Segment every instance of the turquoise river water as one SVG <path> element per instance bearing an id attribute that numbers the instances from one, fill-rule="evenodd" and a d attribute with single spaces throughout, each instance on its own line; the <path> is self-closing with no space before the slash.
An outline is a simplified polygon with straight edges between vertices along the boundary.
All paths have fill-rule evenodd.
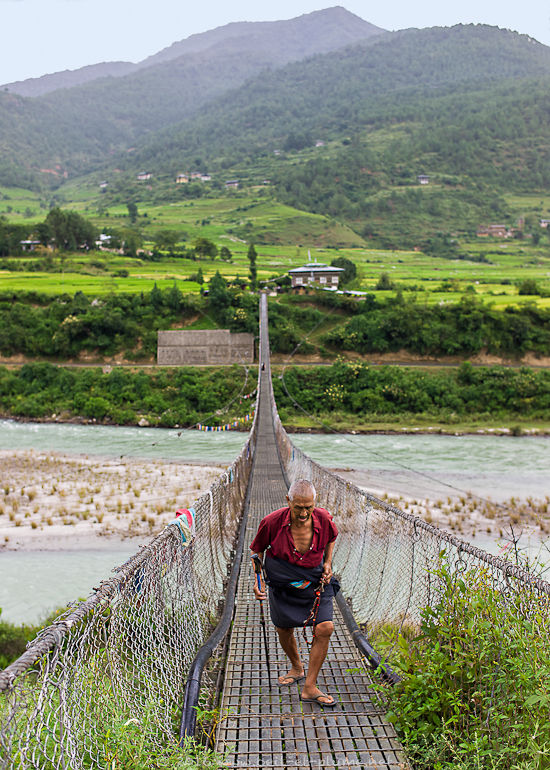
<path id="1" fill-rule="evenodd" d="M 499 500 L 514 496 L 542 498 L 550 493 L 550 439 L 541 437 L 454 436 L 428 435 L 341 435 L 295 434 L 291 439 L 316 461 L 327 467 L 350 473 L 356 483 L 377 493 L 387 490 L 417 497 L 441 497 L 470 491 L 481 496 Z M 145 428 L 95 426 L 51 423 L 22 423 L 0 419 L 0 450 L 34 449 L 92 456 L 165 459 L 174 461 L 229 464 L 239 452 L 247 435 L 237 432 L 215 433 Z M 28 551 L 0 553 L 0 605 L 3 609 L 2 618 L 14 622 L 35 621 L 51 609 L 79 596 L 86 596 L 98 581 L 109 576 L 111 568 L 125 560 L 135 551 L 135 545 L 113 547 L 108 542 L 100 549 L 75 552 Z M 494 543 L 476 541 L 484 547 L 494 550 Z"/>

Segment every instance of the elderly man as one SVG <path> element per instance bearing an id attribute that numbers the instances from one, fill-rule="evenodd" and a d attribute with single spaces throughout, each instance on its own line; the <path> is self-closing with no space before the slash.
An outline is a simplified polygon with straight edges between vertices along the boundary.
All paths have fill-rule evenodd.
<path id="1" fill-rule="evenodd" d="M 290 661 L 291 669 L 277 680 L 282 687 L 306 679 L 300 697 L 304 702 L 315 702 L 324 707 L 334 707 L 336 703 L 333 697 L 320 691 L 316 683 L 319 672 L 327 654 L 330 637 L 334 628 L 332 620 L 332 598 L 340 588 L 332 573 L 332 557 L 337 530 L 328 511 L 315 506 L 316 490 L 311 482 L 301 479 L 292 483 L 287 496 L 288 506 L 268 514 L 261 522 L 250 550 L 263 561 L 269 592 L 270 614 L 283 649 Z M 310 650 L 308 671 L 306 676 L 294 634 L 294 628 L 313 624 L 313 642 Z M 320 585 L 324 586 L 315 618 L 311 612 L 316 596 L 315 591 Z M 254 583 L 254 592 L 257 599 L 266 599 L 265 587 L 262 580 L 261 590 Z"/>

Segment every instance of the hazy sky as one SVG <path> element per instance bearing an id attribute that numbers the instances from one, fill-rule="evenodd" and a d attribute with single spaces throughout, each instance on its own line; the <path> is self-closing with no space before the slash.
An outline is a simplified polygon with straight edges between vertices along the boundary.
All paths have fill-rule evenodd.
<path id="1" fill-rule="evenodd" d="M 289 18 L 336 4 L 338 0 L 274 0 L 204 0 L 197 2 L 190 0 L 0 0 L 0 84 L 65 69 L 74 69 L 87 64 L 115 60 L 138 61 L 182 38 L 234 21 L 257 21 Z M 410 27 L 449 26 L 458 23 L 483 23 L 508 28 L 530 35 L 550 46 L 550 5 L 548 0 L 503 0 L 387 0 L 370 3 L 360 0 L 346 0 L 343 4 L 350 11 L 378 26 L 391 30 Z"/>

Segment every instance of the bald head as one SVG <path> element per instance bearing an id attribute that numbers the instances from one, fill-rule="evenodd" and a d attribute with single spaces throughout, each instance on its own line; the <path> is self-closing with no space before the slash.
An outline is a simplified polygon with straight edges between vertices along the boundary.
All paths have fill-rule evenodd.
<path id="1" fill-rule="evenodd" d="M 316 491 L 314 486 L 311 481 L 304 479 L 298 479 L 292 483 L 288 491 L 287 499 L 291 502 L 298 498 L 307 498 L 312 497 L 314 501 L 316 497 Z"/>

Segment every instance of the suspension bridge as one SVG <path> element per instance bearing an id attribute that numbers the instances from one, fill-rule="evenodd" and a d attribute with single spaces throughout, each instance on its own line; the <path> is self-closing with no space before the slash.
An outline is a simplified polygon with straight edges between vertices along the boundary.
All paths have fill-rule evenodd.
<path id="1" fill-rule="evenodd" d="M 173 522 L 96 588 L 88 599 L 75 605 L 31 642 L 26 652 L 0 675 L 0 769 L 126 769 L 120 737 L 130 730 L 150 759 L 143 767 L 169 767 L 157 761 L 166 747 L 185 746 L 188 737 L 202 737 L 205 711 L 210 714 L 210 742 L 224 757 L 220 768 L 409 768 L 394 729 L 385 714 L 385 698 L 378 682 L 394 683 L 399 678 L 392 668 L 400 638 L 416 635 L 426 609 L 436 607 L 449 588 L 474 571 L 502 600 L 502 632 L 512 618 L 541 618 L 541 632 L 548 643 L 550 584 L 381 500 L 322 468 L 294 446 L 279 420 L 271 383 L 266 297 L 261 298 L 257 409 L 248 439 L 237 459 L 195 503 L 196 525 L 192 533 Z M 312 479 L 321 505 L 331 511 L 339 531 L 333 566 L 343 586 L 335 606 L 335 629 L 318 684 L 338 701 L 335 710 L 300 701 L 299 685 L 277 687 L 276 677 L 288 668 L 273 631 L 269 632 L 268 643 L 274 687 L 270 689 L 263 647 L 259 604 L 253 596 L 249 545 L 263 516 L 283 505 L 289 484 L 298 477 Z M 495 661 L 495 678 L 490 698 L 499 698 L 498 661 Z M 483 623 L 478 611 L 471 611 L 471 623 Z M 446 579 L 439 570 L 444 553 Z M 376 639 L 382 642 L 383 658 L 376 649 Z"/>

